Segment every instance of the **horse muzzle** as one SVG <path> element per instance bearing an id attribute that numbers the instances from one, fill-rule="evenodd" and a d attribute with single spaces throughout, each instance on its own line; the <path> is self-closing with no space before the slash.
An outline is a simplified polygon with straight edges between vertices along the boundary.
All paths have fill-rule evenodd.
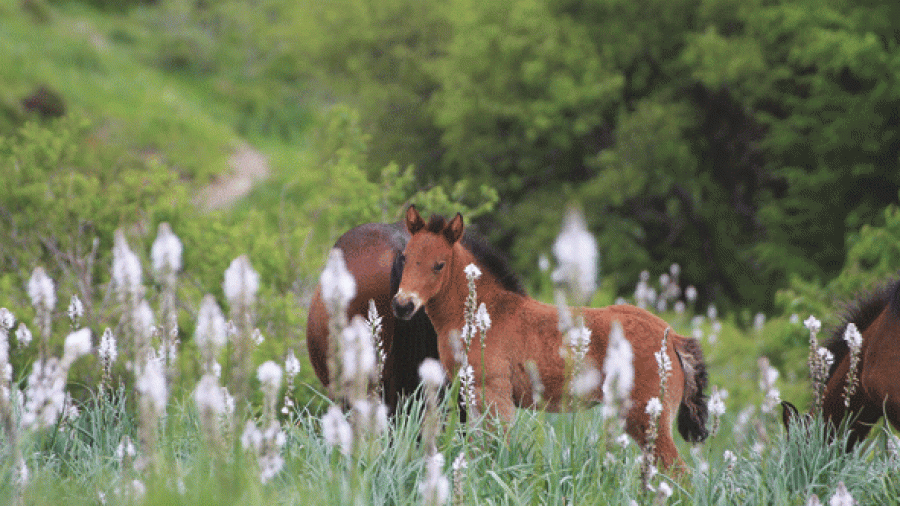
<path id="1" fill-rule="evenodd" d="M 392 300 L 392 309 L 395 316 L 403 320 L 410 320 L 422 305 L 421 300 L 417 294 L 413 293 L 409 293 L 399 290 Z"/>

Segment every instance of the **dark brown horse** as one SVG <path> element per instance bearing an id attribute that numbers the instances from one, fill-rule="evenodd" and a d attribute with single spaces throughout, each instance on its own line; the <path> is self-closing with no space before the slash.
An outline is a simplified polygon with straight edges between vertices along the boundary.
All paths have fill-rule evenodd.
<path id="1" fill-rule="evenodd" d="M 867 437 L 873 425 L 884 415 L 894 428 L 900 430 L 900 280 L 894 280 L 883 289 L 861 298 L 850 305 L 843 316 L 842 323 L 834 332 L 826 347 L 835 357 L 829 372 L 823 399 L 822 414 L 831 432 L 847 418 L 849 426 L 848 450 Z M 849 407 L 845 405 L 845 391 L 850 364 L 850 349 L 843 336 L 848 323 L 854 323 L 862 335 L 862 344 L 856 374 L 859 384 L 850 398 Z M 783 421 L 787 427 L 793 418 L 799 415 L 797 408 L 789 402 L 783 402 Z"/>
<path id="2" fill-rule="evenodd" d="M 482 346 L 473 344 L 469 349 L 468 360 L 479 383 L 477 392 L 479 408 L 493 413 L 506 422 L 512 419 L 515 407 L 535 408 L 542 407 L 555 411 L 565 410 L 566 365 L 560 354 L 562 340 L 556 307 L 535 300 L 508 288 L 502 279 L 504 271 L 486 263 L 460 240 L 464 232 L 463 218 L 458 213 L 452 221 L 433 215 L 427 224 L 413 206 L 407 210 L 406 224 L 411 236 L 404 252 L 405 265 L 399 289 L 394 299 L 394 309 L 401 318 L 414 318 L 424 308 L 437 332 L 440 359 L 445 369 L 455 374 L 459 366 L 454 358 L 451 334 L 463 328 L 465 300 L 468 294 L 468 282 L 463 269 L 473 263 L 483 272 L 476 282 L 478 300 L 484 303 L 492 321 Z M 676 335 L 662 319 L 634 306 L 620 305 L 603 308 L 583 308 L 581 312 L 592 336 L 587 358 L 595 364 L 603 364 L 612 323 L 619 320 L 633 351 L 634 386 L 631 392 L 631 407 L 626 414 L 626 430 L 641 446 L 645 446 L 650 419 L 646 409 L 649 399 L 660 396 L 660 383 L 655 353 L 661 349 L 664 336 L 668 334 L 667 351 L 672 367 L 664 397 L 654 456 L 666 466 L 682 463 L 670 431 L 680 405 L 678 424 L 682 436 L 689 441 L 702 441 L 707 434 L 705 425 L 707 409 L 703 392 L 707 378 L 700 348 L 696 340 Z M 535 363 L 544 387 L 544 403 L 537 407 L 532 397 L 532 385 L 526 369 L 526 362 Z M 602 402 L 602 390 L 599 385 L 589 393 L 589 401 Z"/>

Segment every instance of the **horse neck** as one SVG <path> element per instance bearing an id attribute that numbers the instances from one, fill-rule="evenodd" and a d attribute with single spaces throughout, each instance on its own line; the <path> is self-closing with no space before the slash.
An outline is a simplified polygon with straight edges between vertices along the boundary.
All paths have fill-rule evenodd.
<path id="1" fill-rule="evenodd" d="M 427 304 L 427 312 L 439 336 L 447 336 L 451 330 L 461 330 L 465 322 L 465 304 L 468 293 L 468 281 L 464 272 L 465 267 L 473 263 L 482 271 L 482 275 L 476 282 L 479 302 L 483 301 L 488 302 L 488 310 L 490 314 L 490 294 L 496 290 L 501 290 L 497 281 L 479 264 L 474 255 L 457 242 L 454 246 L 454 251 L 448 267 L 450 276 L 439 293 Z"/>

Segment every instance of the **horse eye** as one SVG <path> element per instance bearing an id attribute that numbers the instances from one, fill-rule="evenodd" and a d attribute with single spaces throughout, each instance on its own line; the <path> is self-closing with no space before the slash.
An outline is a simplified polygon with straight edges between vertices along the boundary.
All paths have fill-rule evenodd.
<path id="1" fill-rule="evenodd" d="M 435 263 L 434 268 L 433 268 L 435 272 L 440 272 L 443 268 L 445 266 L 445 262 L 444 261 L 440 261 Z"/>

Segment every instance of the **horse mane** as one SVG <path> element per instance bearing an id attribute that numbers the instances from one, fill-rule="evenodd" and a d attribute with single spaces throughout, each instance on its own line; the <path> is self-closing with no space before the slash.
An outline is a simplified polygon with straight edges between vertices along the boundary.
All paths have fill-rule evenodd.
<path id="1" fill-rule="evenodd" d="M 844 338 L 844 334 L 849 323 L 854 323 L 862 334 L 888 306 L 893 316 L 900 318 L 900 277 L 887 283 L 879 289 L 864 292 L 852 301 L 844 305 L 844 311 L 840 318 L 841 324 L 835 329 L 826 345 L 827 349 L 833 354 L 834 359 L 828 374 L 829 378 L 833 375 L 840 362 L 849 352 L 849 347 Z"/>
<path id="2" fill-rule="evenodd" d="M 512 269 L 507 259 L 481 236 L 466 228 L 461 240 L 462 244 L 491 275 L 495 277 L 504 289 L 521 295 L 528 295 L 521 279 Z M 442 235 L 447 226 L 447 220 L 442 215 L 432 214 L 425 228 L 429 232 Z"/>

